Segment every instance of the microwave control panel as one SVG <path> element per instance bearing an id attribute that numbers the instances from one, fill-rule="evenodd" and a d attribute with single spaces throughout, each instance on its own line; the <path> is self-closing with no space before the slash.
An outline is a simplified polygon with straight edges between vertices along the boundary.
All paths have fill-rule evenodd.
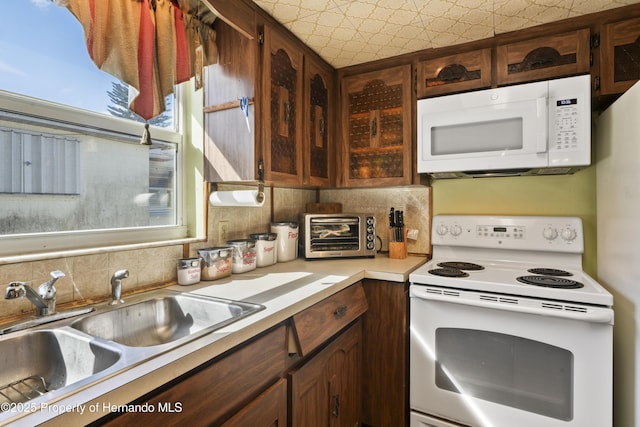
<path id="1" fill-rule="evenodd" d="M 555 101 L 555 134 L 550 136 L 550 147 L 559 150 L 563 150 L 578 149 L 580 134 L 579 126 L 580 117 L 577 98 L 568 98 Z"/>
<path id="2" fill-rule="evenodd" d="M 549 122 L 548 144 L 549 156 L 549 166 L 590 165 L 591 148 L 591 119 L 590 75 L 573 77 L 549 81 L 549 96 L 548 100 Z"/>

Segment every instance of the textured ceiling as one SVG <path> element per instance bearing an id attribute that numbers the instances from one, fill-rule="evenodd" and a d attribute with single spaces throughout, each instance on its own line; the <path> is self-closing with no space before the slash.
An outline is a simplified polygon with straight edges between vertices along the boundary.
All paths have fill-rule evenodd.
<path id="1" fill-rule="evenodd" d="M 640 2 L 639 0 L 412 0 L 254 0 L 254 2 L 287 28 L 334 67 L 339 68 L 426 49 L 454 45 L 490 37 L 498 34 L 559 20 Z"/>

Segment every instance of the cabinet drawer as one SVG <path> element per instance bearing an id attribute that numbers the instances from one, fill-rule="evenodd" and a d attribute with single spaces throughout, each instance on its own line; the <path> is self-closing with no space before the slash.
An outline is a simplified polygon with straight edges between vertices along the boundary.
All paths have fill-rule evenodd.
<path id="1" fill-rule="evenodd" d="M 367 301 L 362 284 L 358 283 L 332 296 L 293 316 L 293 326 L 299 346 L 301 356 L 305 356 L 361 315 L 368 309 Z"/>

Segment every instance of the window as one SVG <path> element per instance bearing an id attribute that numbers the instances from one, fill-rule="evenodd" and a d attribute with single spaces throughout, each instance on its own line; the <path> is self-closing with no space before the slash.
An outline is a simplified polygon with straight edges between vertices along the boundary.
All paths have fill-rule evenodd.
<path id="1" fill-rule="evenodd" d="M 169 111 L 151 120 L 152 145 L 139 145 L 144 128 L 143 122 L 126 108 L 127 86 L 97 68 L 88 56 L 81 27 L 70 12 L 48 0 L 29 0 L 0 3 L 3 21 L 0 31 L 0 188 L 0 257 L 49 251 L 188 238 L 183 195 L 185 170 L 191 167 L 185 163 L 183 138 L 178 129 L 181 122 L 179 113 L 186 116 L 181 94 L 192 89 L 187 81 L 167 101 Z"/>
<path id="2" fill-rule="evenodd" d="M 0 170 L 2 174 L 0 178 L 0 193 L 45 194 L 78 194 L 79 190 L 79 139 L 51 134 L 28 132 L 20 129 L 0 127 Z"/>

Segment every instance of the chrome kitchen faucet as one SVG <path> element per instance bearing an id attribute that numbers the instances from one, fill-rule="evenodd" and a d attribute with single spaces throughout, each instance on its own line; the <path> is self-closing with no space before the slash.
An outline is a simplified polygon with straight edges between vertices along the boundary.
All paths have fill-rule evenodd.
<path id="1" fill-rule="evenodd" d="M 25 282 L 18 281 L 10 283 L 5 292 L 5 299 L 15 299 L 25 297 L 36 306 L 36 316 L 41 317 L 54 314 L 56 313 L 56 291 L 54 284 L 58 279 L 66 276 L 62 271 L 56 270 L 50 273 L 51 279 L 39 286 L 37 292 Z"/>
<path id="2" fill-rule="evenodd" d="M 123 303 L 125 301 L 121 298 L 122 294 L 122 280 L 129 277 L 129 272 L 125 269 L 119 270 L 114 273 L 111 279 L 112 295 L 112 301 L 108 304 L 115 305 Z"/>

